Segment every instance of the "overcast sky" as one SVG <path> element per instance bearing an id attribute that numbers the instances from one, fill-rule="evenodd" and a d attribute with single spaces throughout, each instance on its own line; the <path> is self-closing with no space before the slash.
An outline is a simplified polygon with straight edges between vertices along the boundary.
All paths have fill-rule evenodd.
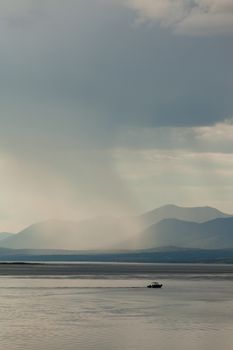
<path id="1" fill-rule="evenodd" d="M 129 215 L 142 212 L 167 203 L 191 206 L 211 205 L 233 214 L 232 200 L 233 195 L 233 0 L 45 0 L 1 0 L 0 7 L 0 183 L 1 188 L 0 207 L 0 231 L 16 231 L 34 222 L 52 218 L 81 219 L 92 216 L 105 215 Z"/>

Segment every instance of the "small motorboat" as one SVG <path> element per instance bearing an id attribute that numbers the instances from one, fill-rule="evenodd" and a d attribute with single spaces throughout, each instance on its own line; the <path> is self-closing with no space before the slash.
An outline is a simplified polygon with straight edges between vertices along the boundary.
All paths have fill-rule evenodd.
<path id="1" fill-rule="evenodd" d="M 162 286 L 163 285 L 157 282 L 153 282 L 146 287 L 148 288 L 161 288 Z"/>

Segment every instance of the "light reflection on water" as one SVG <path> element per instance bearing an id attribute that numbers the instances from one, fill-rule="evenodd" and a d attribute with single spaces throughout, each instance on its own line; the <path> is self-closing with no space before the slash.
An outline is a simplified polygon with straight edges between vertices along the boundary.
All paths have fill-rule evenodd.
<path id="1" fill-rule="evenodd" d="M 232 348 L 233 338 L 233 282 L 229 280 L 222 281 L 213 279 L 186 280 L 176 279 L 159 280 L 165 285 L 161 290 L 146 289 L 147 279 L 139 278 L 121 279 L 115 278 L 101 279 L 38 278 L 34 279 L 10 278 L 0 278 L 0 336 L 1 348 L 5 350 L 51 350 L 72 350 L 76 349 L 85 350 L 95 349 L 99 350 L 146 349 L 178 350 L 195 349 L 228 350 Z"/>

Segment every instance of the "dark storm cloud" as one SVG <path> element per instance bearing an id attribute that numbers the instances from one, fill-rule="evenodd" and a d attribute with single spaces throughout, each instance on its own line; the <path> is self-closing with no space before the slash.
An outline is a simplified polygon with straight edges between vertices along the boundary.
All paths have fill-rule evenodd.
<path id="1" fill-rule="evenodd" d="M 94 1 L 82 1 L 59 4 L 52 1 L 33 11 L 29 8 L 28 13 L 31 27 L 29 31 L 24 28 L 15 28 L 15 21 L 11 29 L 1 35 L 3 53 L 0 64 L 2 99 L 11 101 L 16 107 L 19 103 L 18 117 L 12 116 L 16 124 L 21 120 L 34 118 L 32 114 L 22 116 L 20 105 L 30 105 L 31 109 L 40 105 L 41 115 L 45 128 L 48 124 L 67 122 L 72 133 L 75 128 L 77 132 L 83 130 L 93 136 L 91 140 L 97 139 L 102 140 L 102 136 L 122 128 L 134 126 L 152 127 L 161 126 L 192 126 L 212 124 L 232 116 L 233 110 L 232 86 L 233 78 L 232 62 L 233 52 L 230 37 L 191 37 L 175 36 L 168 30 L 157 26 L 153 27 L 141 24 L 135 24 L 135 13 L 118 2 Z M 43 13 L 43 16 L 36 16 L 34 27 L 32 13 Z M 64 115 L 62 116 L 57 106 L 62 106 Z M 50 116 L 47 109 L 42 107 L 50 105 Z M 23 128 L 28 128 L 22 121 Z"/>
<path id="2" fill-rule="evenodd" d="M 4 229 L 16 227 L 49 217 L 64 217 L 73 218 L 100 215 L 108 213 L 130 215 L 138 205 L 131 188 L 120 173 L 113 153 L 117 148 L 125 147 L 138 149 L 143 148 L 172 149 L 176 147 L 191 149 L 195 147 L 196 138 L 191 129 L 185 137 L 181 131 L 176 132 L 174 127 L 211 125 L 231 118 L 233 109 L 232 86 L 233 77 L 232 62 L 233 50 L 231 37 L 222 36 L 184 36 L 174 35 L 174 31 L 159 24 L 138 23 L 138 13 L 127 6 L 124 0 L 75 0 L 59 1 L 5 0 L 0 2 L 0 161 L 1 207 L 9 218 Z M 145 204 L 153 193 L 142 186 Z M 134 140 L 127 140 L 127 134 L 136 129 Z M 204 131 L 213 138 L 219 135 L 218 126 L 216 132 Z M 159 135 L 158 126 L 166 126 Z M 141 162 L 140 168 L 147 172 Z M 232 137 L 228 134 L 229 144 Z M 162 161 L 158 168 L 164 166 Z M 156 197 L 164 198 L 162 194 Z M 168 169 L 169 174 L 174 173 Z"/>

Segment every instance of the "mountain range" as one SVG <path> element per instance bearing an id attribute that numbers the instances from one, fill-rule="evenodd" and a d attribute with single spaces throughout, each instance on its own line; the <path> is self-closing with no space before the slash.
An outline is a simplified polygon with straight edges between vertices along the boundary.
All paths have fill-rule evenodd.
<path id="1" fill-rule="evenodd" d="M 233 217 L 226 218 L 222 218 L 216 219 L 202 223 L 191 222 L 174 219 L 165 219 L 151 226 L 145 230 L 136 238 L 129 242 L 129 247 L 132 246 L 135 248 L 146 249 L 153 247 L 159 247 L 174 246 L 186 248 L 215 249 L 233 248 Z"/>
<path id="2" fill-rule="evenodd" d="M 11 233 L 5 232 L 3 232 L 1 233 L 0 234 L 0 241 L 10 237 L 15 234 Z"/>
<path id="3" fill-rule="evenodd" d="M 212 249 L 233 248 L 233 217 L 218 210 L 210 207 L 184 208 L 173 205 L 166 205 L 135 218 L 97 218 L 78 222 L 62 221 L 50 221 L 34 224 L 16 234 L 6 234 L 6 236 L 0 234 L 0 247 L 15 249 L 54 249 L 81 250 L 97 250 L 152 249 L 158 247 L 167 247 L 172 246 L 195 249 L 198 248 Z"/>
<path id="4" fill-rule="evenodd" d="M 125 219 L 106 217 L 102 217 L 78 222 L 53 220 L 34 224 L 30 226 L 18 233 L 10 236 L 0 241 L 0 247 L 15 249 L 54 249 L 77 250 L 104 250 L 116 245 L 127 237 L 129 237 L 129 233 L 132 229 L 129 221 Z"/>
<path id="5" fill-rule="evenodd" d="M 159 222 L 160 221 L 166 219 L 174 219 L 193 222 L 201 223 L 212 220 L 212 219 L 229 217 L 230 215 L 224 213 L 214 208 L 206 206 L 204 207 L 181 207 L 173 204 L 169 204 L 147 212 L 140 217 L 144 223 L 146 227 L 148 227 Z"/>

